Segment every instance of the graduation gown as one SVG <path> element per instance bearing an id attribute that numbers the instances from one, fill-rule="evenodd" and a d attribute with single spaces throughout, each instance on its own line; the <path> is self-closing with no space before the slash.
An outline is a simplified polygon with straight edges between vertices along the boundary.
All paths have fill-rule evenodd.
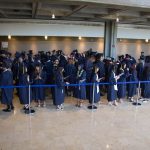
<path id="1" fill-rule="evenodd" d="M 53 101 L 54 99 L 54 103 L 57 107 L 57 105 L 60 105 L 64 103 L 65 94 L 64 83 L 63 77 L 60 72 L 57 71 L 56 73 L 55 80 L 56 88 L 55 86 L 54 91 L 55 95 L 54 93 L 54 98 Z"/>
<path id="2" fill-rule="evenodd" d="M 132 96 L 136 95 L 137 84 L 133 83 L 135 84 L 131 83 L 127 85 L 128 95 L 128 97 L 134 97 Z M 136 70 L 132 70 L 129 77 L 128 78 L 128 82 L 131 82 L 138 81 L 137 76 L 137 71 Z"/>
<path id="3" fill-rule="evenodd" d="M 52 83 L 53 71 L 53 65 L 52 61 L 48 60 L 45 64 L 44 69 L 45 67 L 46 75 L 46 84 L 51 84 Z"/>
<path id="4" fill-rule="evenodd" d="M 103 62 L 102 61 L 98 61 L 97 63 L 96 61 L 96 67 L 97 65 L 99 69 L 98 76 L 99 74 L 99 78 L 101 78 L 105 76 L 105 66 Z"/>
<path id="5" fill-rule="evenodd" d="M 77 70 L 74 64 L 68 64 L 65 68 L 65 75 L 66 77 L 69 76 L 67 79 L 68 82 L 72 84 L 76 82 L 76 76 Z"/>
<path id="6" fill-rule="evenodd" d="M 87 82 L 90 82 L 92 74 L 94 64 L 93 66 L 93 63 L 89 60 L 87 60 L 86 64 L 85 68 L 86 66 L 85 70 L 86 68 L 86 74 Z"/>
<path id="7" fill-rule="evenodd" d="M 22 87 L 24 88 L 19 88 L 19 95 L 20 103 L 26 105 L 24 104 L 29 104 L 29 87 Z M 19 81 L 19 85 L 22 86 L 29 86 L 29 78 L 28 80 L 29 76 L 26 74 L 22 74 L 21 76 L 20 74 Z M 32 90 L 30 90 L 30 101 L 32 101 Z"/>
<path id="8" fill-rule="evenodd" d="M 127 97 L 126 96 L 126 91 L 127 89 L 126 84 L 118 84 L 117 86 L 118 88 L 117 95 L 119 99 Z M 124 73 L 118 80 L 118 82 L 126 82 L 126 78 L 129 76 L 129 72 L 125 70 L 126 71 L 123 70 L 121 71 L 120 72 L 120 73 Z"/>
<path id="9" fill-rule="evenodd" d="M 79 99 L 84 100 L 86 99 L 86 85 L 82 85 L 80 86 L 76 86 L 75 89 L 75 97 Z M 81 70 L 81 71 L 77 73 L 77 82 L 75 83 L 80 84 L 78 83 L 82 84 L 85 84 L 86 82 L 86 72 L 83 70 Z"/>
<path id="10" fill-rule="evenodd" d="M 117 84 L 115 77 L 115 73 L 113 72 L 111 72 L 110 76 L 108 78 L 109 86 L 108 84 L 107 97 L 108 101 L 112 101 L 117 100 L 117 87 L 116 82 Z"/>
<path id="11" fill-rule="evenodd" d="M 13 88 L 2 88 L 2 101 L 1 99 L 2 104 L 10 105 L 12 103 L 13 95 Z M 7 70 L 5 72 L 4 70 L 1 74 L 1 85 L 4 86 L 12 86 L 13 84 L 13 75 L 11 71 Z"/>
<path id="12" fill-rule="evenodd" d="M 141 86 L 141 96 L 144 98 L 150 98 L 150 83 L 142 83 Z M 150 76 L 145 76 L 147 77 L 143 77 L 143 81 L 150 81 Z"/>
<path id="13" fill-rule="evenodd" d="M 41 100 L 41 101 L 45 100 L 45 88 L 43 87 L 33 87 L 33 99 L 36 101 Z M 33 81 L 33 85 L 40 85 L 38 86 L 43 85 L 44 85 L 46 80 L 46 74 L 43 70 L 39 76 L 41 77 L 41 79 L 37 79 L 36 80 L 37 76 L 36 74 L 35 77 Z"/>
<path id="14" fill-rule="evenodd" d="M 99 75 L 94 73 L 92 76 L 91 80 L 91 84 L 92 83 L 94 84 L 90 86 L 90 96 L 89 103 L 92 104 L 94 102 L 94 103 L 98 103 L 100 100 L 100 90 L 98 82 L 99 83 L 98 81 L 97 83 L 98 76 Z M 94 100 L 93 99 L 94 97 Z"/>
<path id="15" fill-rule="evenodd" d="M 90 83 L 93 69 L 93 63 L 89 60 L 87 60 L 86 63 L 85 67 L 86 73 L 86 82 L 89 83 Z M 90 86 L 87 85 L 86 88 L 86 95 L 87 99 L 90 99 Z"/>
<path id="16" fill-rule="evenodd" d="M 139 63 L 136 68 L 137 72 L 137 76 L 138 80 L 140 80 L 141 81 L 143 77 L 144 65 L 143 63 Z"/>

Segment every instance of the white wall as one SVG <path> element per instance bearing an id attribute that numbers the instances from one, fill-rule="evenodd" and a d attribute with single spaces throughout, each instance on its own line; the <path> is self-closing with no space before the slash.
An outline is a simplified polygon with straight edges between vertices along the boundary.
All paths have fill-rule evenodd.
<path id="1" fill-rule="evenodd" d="M 44 36 L 46 35 L 51 36 L 55 36 L 52 40 L 47 41 L 37 40 L 33 38 L 34 39 L 26 40 L 16 40 L 15 38 L 9 41 L 9 50 L 13 53 L 18 50 L 21 51 L 32 49 L 35 53 L 39 50 L 46 50 L 60 49 L 64 50 L 65 54 L 70 52 L 70 50 L 77 49 L 82 52 L 82 51 L 87 50 L 91 48 L 100 52 L 104 51 L 103 50 L 103 40 L 91 41 L 87 40 L 83 38 L 81 41 L 77 40 L 73 40 L 67 37 L 79 37 L 77 36 L 87 37 L 104 37 L 104 28 L 105 27 L 96 25 L 94 26 L 89 25 L 85 25 L 57 24 L 47 24 L 25 23 L 17 23 L 19 24 L 13 23 L 1 23 L 0 26 L 0 36 L 6 36 L 10 34 L 12 37 L 16 35 L 17 36 Z M 117 37 L 123 39 L 123 41 L 118 43 L 117 46 L 117 55 L 128 53 L 136 57 L 137 58 L 139 58 L 140 52 L 144 51 L 146 55 L 150 53 L 150 44 L 147 44 L 138 40 L 134 42 L 129 40 L 124 40 L 127 39 L 150 39 L 150 30 L 146 29 L 137 29 L 132 27 L 120 25 L 119 24 L 118 29 Z M 56 39 L 55 37 L 66 37 L 66 38 L 61 41 Z"/>
<path id="2" fill-rule="evenodd" d="M 21 35 L 28 36 L 46 36 L 44 35 L 53 36 L 69 36 L 76 37 L 80 36 L 87 37 L 103 37 L 104 35 L 104 27 L 102 26 L 92 26 L 76 25 L 72 25 L 54 24 L 35 24 L 23 23 L 25 24 L 20 23 L 16 24 L 17 23 L 11 23 L 9 24 L 3 23 L 1 24 L 0 25 L 0 36 L 6 36 L 10 34 L 10 35 L 19 36 L 23 36 Z"/>
<path id="3" fill-rule="evenodd" d="M 0 26 L 0 36 L 6 36 L 10 34 L 10 35 L 19 36 L 42 36 L 46 35 L 51 36 L 57 36 L 76 37 L 80 36 L 85 37 L 104 37 L 104 26 L 92 25 L 80 25 L 62 24 L 45 24 L 27 23 L 1 23 Z M 118 38 L 137 39 L 146 39 L 146 38 L 150 39 L 150 30 L 146 29 L 137 29 L 132 27 L 123 27 L 122 25 L 118 25 L 117 39 Z"/>
<path id="4" fill-rule="evenodd" d="M 139 58 L 141 52 L 142 50 L 145 54 L 146 55 L 150 55 L 150 42 L 148 43 L 146 43 L 142 41 L 138 40 L 134 42 L 129 40 L 124 40 L 120 42 L 118 42 L 117 47 L 117 55 L 128 54 L 129 54 L 133 56 L 137 59 Z"/>
<path id="5" fill-rule="evenodd" d="M 100 52 L 103 52 L 103 39 L 98 39 L 93 41 L 92 39 L 90 40 L 88 40 L 84 38 L 82 38 L 82 40 L 75 39 L 75 40 L 71 38 L 64 38 L 60 40 L 59 38 L 51 38 L 51 39 L 47 41 L 37 40 L 39 39 L 21 40 L 16 40 L 14 37 L 13 39 L 9 41 L 8 46 L 9 52 L 10 50 L 13 54 L 17 51 L 22 51 L 33 50 L 34 53 L 37 53 L 39 51 L 49 51 L 56 49 L 56 50 L 60 49 L 64 51 L 66 54 L 70 54 L 71 51 L 75 49 L 77 49 L 81 52 L 83 52 L 91 48 Z"/>
<path id="6" fill-rule="evenodd" d="M 77 49 L 81 52 L 85 51 L 91 48 L 94 50 L 96 50 L 99 52 L 103 52 L 104 45 L 103 40 L 102 38 L 94 39 L 95 40 L 88 38 L 83 38 L 82 40 L 78 40 L 78 38 L 55 38 L 56 37 L 48 39 L 48 41 L 40 40 L 37 38 L 32 38 L 24 40 L 19 40 L 14 38 L 9 41 L 9 49 L 13 54 L 17 51 L 26 51 L 31 49 L 35 53 L 42 50 L 45 51 L 49 51 L 56 49 L 56 50 L 61 49 L 67 54 L 69 54 L 73 49 Z M 133 56 L 137 59 L 139 58 L 141 51 L 145 51 L 145 55 L 150 55 L 150 41 L 149 43 L 145 43 L 144 40 L 127 40 L 123 39 L 122 41 L 118 41 L 117 46 L 117 55 L 127 54 L 127 53 Z"/>

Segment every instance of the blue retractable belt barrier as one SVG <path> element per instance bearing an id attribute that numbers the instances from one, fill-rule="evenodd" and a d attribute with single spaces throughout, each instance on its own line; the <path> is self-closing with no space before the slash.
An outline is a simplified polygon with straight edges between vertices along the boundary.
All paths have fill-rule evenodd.
<path id="1" fill-rule="evenodd" d="M 138 84 L 139 82 L 142 83 L 150 83 L 150 81 L 134 81 L 130 82 L 118 82 L 115 84 Z M 87 85 L 85 86 L 92 85 L 95 83 L 81 83 L 79 84 L 67 84 L 63 85 L 68 87 L 71 86 L 82 86 Z M 0 86 L 0 88 L 26 88 L 30 86 L 28 85 L 20 85 L 16 86 Z M 46 85 L 32 85 L 31 83 L 30 87 L 32 88 L 33 87 L 50 87 L 48 88 L 52 87 L 56 87 L 57 85 L 52 84 Z M 95 84 L 103 85 L 114 85 L 114 84 L 107 82 L 99 82 L 101 83 L 97 83 Z"/>

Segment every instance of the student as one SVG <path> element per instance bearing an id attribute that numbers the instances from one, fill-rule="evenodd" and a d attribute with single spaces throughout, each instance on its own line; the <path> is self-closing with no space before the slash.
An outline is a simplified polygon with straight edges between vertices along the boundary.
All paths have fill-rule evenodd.
<path id="1" fill-rule="evenodd" d="M 129 84 L 128 84 L 127 88 L 128 94 L 128 98 L 130 102 L 133 102 L 133 98 L 136 94 L 137 84 L 135 83 L 131 83 Z M 129 70 L 129 74 L 130 74 L 128 78 L 128 82 L 137 82 L 138 81 L 137 77 L 136 64 L 133 64 Z"/>
<path id="2" fill-rule="evenodd" d="M 109 105 L 113 105 L 117 106 L 118 105 L 117 100 L 117 92 L 118 88 L 117 87 L 117 83 L 116 85 L 118 78 L 119 80 L 119 76 L 116 76 L 116 72 L 115 74 L 116 70 L 115 65 L 111 65 L 110 72 L 108 78 L 109 85 L 108 86 L 107 97 L 109 104 Z"/>
<path id="3" fill-rule="evenodd" d="M 45 98 L 45 88 L 43 87 L 33 87 L 33 99 L 39 104 L 36 106 L 41 107 L 42 104 L 42 107 L 46 107 Z M 46 74 L 44 70 L 42 70 L 42 69 L 38 64 L 35 68 L 34 78 L 33 81 L 33 86 L 34 84 L 37 85 L 41 86 L 39 85 L 44 85 L 46 82 Z"/>
<path id="4" fill-rule="evenodd" d="M 90 54 L 87 59 L 85 64 L 86 78 L 87 83 L 90 83 L 92 72 L 92 70 L 94 66 L 95 58 L 94 54 Z M 86 89 L 87 99 L 90 99 L 90 86 L 86 86 Z"/>
<path id="5" fill-rule="evenodd" d="M 66 81 L 67 81 L 71 84 L 75 84 L 76 80 L 76 76 L 77 70 L 75 66 L 75 63 L 73 59 L 69 58 L 68 61 L 68 63 L 65 68 L 65 73 Z M 74 94 L 74 88 L 76 87 L 70 86 L 72 87 L 68 87 L 67 92 L 68 96 L 73 96 Z"/>
<path id="6" fill-rule="evenodd" d="M 98 66 L 94 66 L 92 77 L 91 76 L 91 81 L 90 82 L 94 84 L 90 86 L 90 96 L 89 103 L 93 105 L 99 104 L 98 103 L 100 100 L 100 91 L 99 84 L 97 83 L 99 83 L 101 79 L 98 78 L 99 67 Z"/>
<path id="7" fill-rule="evenodd" d="M 143 83 L 141 84 L 142 92 L 141 90 L 141 95 L 144 99 L 144 101 L 146 101 L 150 99 L 150 83 Z M 143 74 L 143 81 L 150 81 L 150 67 L 148 66 L 147 65 L 144 69 Z"/>
<path id="8" fill-rule="evenodd" d="M 99 73 L 98 71 L 99 78 L 103 78 L 104 80 L 105 76 L 105 65 L 103 61 L 104 57 L 103 58 L 103 54 L 98 53 L 96 56 L 96 62 L 95 63 L 97 67 L 98 65 L 99 69 Z M 104 86 L 102 85 L 100 85 L 100 91 L 101 91 L 100 95 L 103 96 L 105 95 L 103 94 L 102 91 L 104 88 Z"/>
<path id="9" fill-rule="evenodd" d="M 1 99 L 2 104 L 7 105 L 6 109 L 3 109 L 4 112 L 11 112 L 12 109 L 13 111 L 14 107 L 12 102 L 13 98 L 13 88 L 2 88 L 2 101 Z M 1 85 L 4 86 L 13 86 L 13 75 L 10 69 L 9 70 L 9 65 L 7 63 L 3 63 L 2 69 L 3 67 L 3 72 L 1 74 Z"/>
<path id="10" fill-rule="evenodd" d="M 59 67 L 57 71 L 56 70 L 55 79 L 56 88 L 55 86 L 54 91 L 55 95 L 54 93 L 55 98 L 53 99 L 54 101 L 55 106 L 56 104 L 56 109 L 59 110 L 63 110 L 64 106 L 63 106 L 65 95 L 65 91 L 64 86 L 65 84 L 63 75 L 64 69 L 65 68 Z"/>
<path id="11" fill-rule="evenodd" d="M 86 98 L 86 85 L 78 85 L 80 86 L 76 86 L 75 89 L 75 97 L 77 98 L 77 102 L 76 106 L 79 107 L 81 107 L 83 103 L 83 100 L 87 99 Z M 86 82 L 86 73 L 84 69 L 83 70 L 84 65 L 82 64 L 81 63 L 78 67 L 77 76 L 77 82 L 75 83 L 80 84 L 85 84 Z"/>
<path id="12" fill-rule="evenodd" d="M 125 83 L 126 81 L 126 79 L 129 75 L 129 68 L 126 68 L 126 64 L 125 63 L 119 64 L 117 73 L 119 77 L 120 76 L 119 80 L 118 78 L 118 82 L 124 82 Z M 126 97 L 126 84 L 119 84 L 117 86 L 118 88 L 117 95 L 120 103 L 122 103 L 124 98 Z"/>
<path id="13" fill-rule="evenodd" d="M 29 75 L 27 73 L 27 67 L 24 65 L 20 66 L 21 68 L 18 69 L 20 70 L 19 77 L 19 85 L 22 86 L 27 86 L 25 87 L 19 88 L 19 95 L 20 103 L 24 105 L 24 109 L 23 107 L 25 114 L 35 113 L 35 112 L 34 110 L 29 108 L 30 107 L 29 104 L 29 86 L 30 82 Z M 32 93 L 30 89 L 30 103 L 32 100 Z"/>

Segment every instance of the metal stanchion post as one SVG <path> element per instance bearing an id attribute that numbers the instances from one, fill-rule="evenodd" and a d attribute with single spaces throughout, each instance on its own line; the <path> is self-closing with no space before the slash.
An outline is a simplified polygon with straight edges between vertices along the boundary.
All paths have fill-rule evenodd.
<path id="1" fill-rule="evenodd" d="M 93 84 L 93 88 L 92 101 L 92 105 L 87 107 L 89 108 L 87 109 L 96 109 L 98 108 L 94 105 L 94 101 L 95 89 L 95 83 Z"/>
<path id="2" fill-rule="evenodd" d="M 31 85 L 29 83 L 29 112 L 31 112 Z"/>
<path id="3" fill-rule="evenodd" d="M 136 102 L 131 103 L 136 106 L 141 106 L 141 102 L 140 104 L 138 101 L 140 97 L 140 84 L 141 84 L 139 80 L 138 84 L 138 88 L 137 95 Z"/>
<path id="4" fill-rule="evenodd" d="M 35 113 L 35 110 L 33 109 L 31 109 L 31 86 L 30 83 L 28 88 L 29 92 L 28 90 L 29 94 L 28 100 L 29 98 L 28 109 L 29 107 L 28 111 L 25 111 L 26 114 L 31 114 Z"/>

